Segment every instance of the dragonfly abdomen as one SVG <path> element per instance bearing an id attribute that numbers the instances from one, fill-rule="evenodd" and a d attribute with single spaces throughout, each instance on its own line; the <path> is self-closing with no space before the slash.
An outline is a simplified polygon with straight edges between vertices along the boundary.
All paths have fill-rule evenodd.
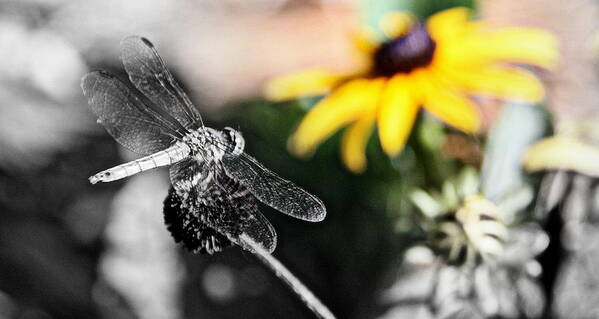
<path id="1" fill-rule="evenodd" d="M 159 167 L 173 164 L 189 156 L 191 151 L 189 146 L 185 143 L 179 142 L 166 149 L 130 162 L 125 163 L 103 171 L 91 176 L 89 179 L 92 184 L 96 184 L 98 182 L 109 182 L 114 181 L 137 174 L 138 173 Z"/>

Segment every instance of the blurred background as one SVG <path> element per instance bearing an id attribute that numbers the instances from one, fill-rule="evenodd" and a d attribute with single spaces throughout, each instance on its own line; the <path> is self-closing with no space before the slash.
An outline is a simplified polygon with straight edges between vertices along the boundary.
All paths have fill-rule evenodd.
<path id="1" fill-rule="evenodd" d="M 162 203 L 170 186 L 166 169 L 159 169 L 117 182 L 91 186 L 87 179 L 91 174 L 138 157 L 122 148 L 96 122 L 80 90 L 80 79 L 88 71 L 102 69 L 127 79 L 119 58 L 119 41 L 129 35 L 143 35 L 151 40 L 204 117 L 206 124 L 216 128 L 230 126 L 243 131 L 247 151 L 268 167 L 320 197 L 328 208 L 327 220 L 313 224 L 289 218 L 265 206 L 261 208 L 278 232 L 277 256 L 340 318 L 590 318 L 599 316 L 599 217 L 597 132 L 594 125 L 598 99 L 596 58 L 599 53 L 597 5 L 594 1 L 522 0 L 485 1 L 451 0 L 192 0 L 180 1 L 148 0 L 5 0 L 0 2 L 0 318 L 313 318 L 313 314 L 279 280 L 252 255 L 235 246 L 213 256 L 192 254 L 175 244 L 163 223 Z M 287 150 L 287 140 L 317 97 L 274 103 L 261 98 L 267 80 L 292 71 L 317 66 L 348 73 L 357 65 L 351 34 L 362 25 L 375 25 L 387 11 L 408 10 L 422 20 L 437 11 L 456 6 L 473 8 L 475 17 L 484 17 L 498 24 L 544 27 L 560 38 L 561 63 L 554 73 L 540 72 L 549 94 L 545 105 L 529 105 L 491 100 L 480 102 L 484 116 L 484 136 L 471 136 L 449 129 L 430 117 L 419 118 L 404 152 L 397 158 L 387 158 L 375 137 L 367 144 L 368 168 L 362 175 L 349 172 L 339 159 L 339 133 L 327 140 L 309 160 L 295 158 Z M 505 223 L 511 233 L 501 262 L 467 269 L 443 260 L 442 255 L 426 244 L 430 234 L 422 219 L 424 202 L 411 195 L 416 189 L 441 197 L 447 187 L 464 188 L 468 179 L 507 212 L 513 212 Z M 531 174 L 521 170 L 522 156 L 531 145 L 546 137 L 565 133 L 577 144 L 574 152 L 569 142 L 548 151 L 551 157 L 566 158 L 557 164 L 544 162 Z"/>

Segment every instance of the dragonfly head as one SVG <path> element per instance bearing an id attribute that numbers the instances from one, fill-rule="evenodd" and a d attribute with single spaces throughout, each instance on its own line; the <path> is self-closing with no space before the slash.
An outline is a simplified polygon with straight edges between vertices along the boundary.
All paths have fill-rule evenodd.
<path id="1" fill-rule="evenodd" d="M 239 155 L 243 152 L 245 144 L 245 140 L 240 132 L 234 129 L 229 127 L 225 127 L 222 132 L 223 139 L 225 140 L 227 147 L 226 152 L 227 152 L 233 155 Z"/>

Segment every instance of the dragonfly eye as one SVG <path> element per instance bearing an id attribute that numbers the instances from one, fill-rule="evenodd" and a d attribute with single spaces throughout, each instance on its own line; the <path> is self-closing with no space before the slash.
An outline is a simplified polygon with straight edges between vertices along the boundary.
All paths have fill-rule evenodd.
<path id="1" fill-rule="evenodd" d="M 239 155 L 244 151 L 245 141 L 243 137 L 240 132 L 229 127 L 225 127 L 222 134 L 224 138 L 227 142 L 227 151 L 234 155 Z"/>

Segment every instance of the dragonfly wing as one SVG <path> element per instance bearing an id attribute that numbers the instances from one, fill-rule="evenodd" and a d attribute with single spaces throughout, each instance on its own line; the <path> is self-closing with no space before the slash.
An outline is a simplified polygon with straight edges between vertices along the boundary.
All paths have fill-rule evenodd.
<path id="1" fill-rule="evenodd" d="M 241 239 L 241 235 L 246 235 L 271 254 L 275 250 L 277 243 L 277 235 L 275 230 L 271 223 L 258 210 L 254 202 L 254 207 L 243 212 L 243 219 L 225 222 L 209 218 L 204 221 L 210 228 L 223 235 L 236 244 L 247 250 L 252 251 L 252 247 Z M 223 208 L 206 205 L 201 209 L 205 211 L 207 210 L 218 211 Z"/>
<path id="2" fill-rule="evenodd" d="M 126 38 L 121 42 L 122 50 L 121 58 L 131 81 L 139 91 L 140 91 L 159 107 L 163 109 L 177 120 L 187 129 L 197 129 L 202 123 L 201 116 L 168 70 L 163 60 L 157 52 L 152 43 L 143 37 L 135 36 L 131 36 Z"/>
<path id="3" fill-rule="evenodd" d="M 83 77 L 81 85 L 85 96 L 93 112 L 97 115 L 99 123 L 123 146 L 134 152 L 146 155 L 165 149 L 182 136 L 169 121 L 154 112 L 149 108 L 123 83 L 109 73 L 102 71 L 90 72 Z"/>
<path id="4" fill-rule="evenodd" d="M 253 194 L 238 181 L 229 177 L 218 166 L 207 164 L 205 170 L 207 178 L 202 183 L 198 182 L 185 197 L 195 202 L 192 206 L 198 207 L 199 218 L 211 228 L 226 236 L 232 241 L 246 249 L 252 250 L 251 246 L 247 245 L 240 237 L 245 234 L 269 252 L 275 251 L 276 243 L 276 233 L 272 225 L 258 210 L 258 203 Z"/>
<path id="5" fill-rule="evenodd" d="M 275 250 L 277 243 L 277 237 L 275 229 L 269 221 L 256 209 L 255 209 L 241 227 L 241 232 L 249 237 L 254 241 L 262 246 L 262 248 L 271 253 Z M 237 244 L 248 250 L 252 250 L 251 246 L 238 239 L 235 239 Z"/>
<path id="6" fill-rule="evenodd" d="M 283 213 L 299 219 L 315 222 L 321 221 L 325 218 L 326 212 L 325 206 L 320 199 L 304 190 L 293 183 L 280 177 L 265 167 L 252 157 L 244 153 L 238 156 L 226 155 L 222 161 L 223 165 L 228 175 L 237 180 L 243 185 L 260 201 L 278 210 Z"/>

